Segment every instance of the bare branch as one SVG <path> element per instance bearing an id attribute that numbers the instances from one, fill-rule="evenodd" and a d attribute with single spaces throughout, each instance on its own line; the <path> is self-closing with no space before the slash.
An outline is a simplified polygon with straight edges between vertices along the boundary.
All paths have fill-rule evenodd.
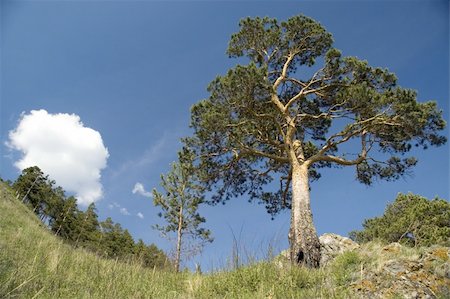
<path id="1" fill-rule="evenodd" d="M 319 156 L 324 154 L 332 147 L 345 142 L 357 135 L 361 133 L 366 131 L 369 125 L 384 125 L 397 126 L 401 125 L 395 122 L 397 116 L 393 117 L 390 121 L 384 119 L 383 117 L 390 108 L 389 106 L 386 110 L 374 116 L 364 120 L 358 121 L 350 125 L 344 130 L 338 133 L 331 136 L 327 139 L 326 143 L 319 151 L 317 155 Z M 339 141 L 334 141 L 334 139 L 342 136 L 342 139 L 338 140 Z M 354 127 L 359 127 L 359 128 L 353 131 Z"/>
<path id="2" fill-rule="evenodd" d="M 349 166 L 359 164 L 364 161 L 367 157 L 368 149 L 367 151 L 366 142 L 366 133 L 364 130 L 361 136 L 361 152 L 359 155 L 359 157 L 353 160 L 348 160 L 341 157 L 330 155 L 323 155 L 320 150 L 319 153 L 311 157 L 306 161 L 307 165 L 311 165 L 316 162 L 320 161 L 331 162 L 336 163 L 340 165 Z M 350 139 L 350 137 L 346 138 L 343 139 Z M 345 142 L 344 140 L 340 143 Z M 353 136 L 356 135 L 355 133 Z"/>
<path id="3" fill-rule="evenodd" d="M 356 159 L 352 160 L 347 160 L 340 157 L 329 155 L 325 155 L 321 156 L 315 158 L 317 159 L 311 159 L 307 161 L 311 161 L 310 164 L 311 164 L 318 161 L 332 162 L 336 163 L 340 165 L 349 166 L 359 164 L 364 161 L 365 158 L 361 156 Z"/>

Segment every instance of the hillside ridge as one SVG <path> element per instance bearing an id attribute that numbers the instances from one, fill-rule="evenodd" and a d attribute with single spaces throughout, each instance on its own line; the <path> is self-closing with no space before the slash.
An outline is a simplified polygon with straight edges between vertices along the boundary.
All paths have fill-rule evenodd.
<path id="1" fill-rule="evenodd" d="M 0 181 L 0 298 L 265 298 L 448 298 L 450 294 L 449 288 L 450 282 L 449 247 L 411 248 L 396 243 L 385 245 L 375 242 L 365 244 L 356 249 L 344 252 L 338 255 L 325 266 L 319 269 L 310 269 L 293 267 L 281 256 L 269 261 L 262 261 L 235 269 L 229 269 L 206 274 L 184 272 L 178 273 L 144 268 L 137 262 L 126 263 L 102 258 L 84 249 L 72 247 L 53 235 L 31 211 L 15 197 L 13 191 L 4 183 Z"/>

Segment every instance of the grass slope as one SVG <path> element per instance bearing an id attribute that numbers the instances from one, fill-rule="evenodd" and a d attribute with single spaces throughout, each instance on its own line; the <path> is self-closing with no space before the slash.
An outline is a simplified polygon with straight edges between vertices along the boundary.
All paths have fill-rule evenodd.
<path id="1" fill-rule="evenodd" d="M 0 181 L 0 298 L 348 298 L 363 297 L 353 292 L 352 285 L 358 285 L 358 281 L 364 282 L 362 275 L 363 267 L 380 268 L 381 259 L 373 253 L 383 245 L 371 244 L 366 248 L 366 252 L 349 252 L 340 256 L 329 266 L 319 269 L 308 270 L 303 268 L 283 266 L 280 260 L 261 262 L 231 271 L 224 271 L 203 275 L 185 272 L 179 274 L 143 268 L 137 262 L 128 264 L 101 258 L 82 249 L 74 249 L 51 234 L 33 213 L 18 200 L 14 198 L 12 190 Z M 408 249 L 396 254 L 405 257 L 417 255 L 416 251 Z"/>
<path id="2" fill-rule="evenodd" d="M 144 269 L 138 263 L 127 264 L 101 258 L 82 249 L 74 249 L 50 233 L 27 207 L 16 200 L 8 187 L 1 183 L 0 190 L 0 298 L 168 298 L 177 298 L 185 289 L 185 276 Z"/>

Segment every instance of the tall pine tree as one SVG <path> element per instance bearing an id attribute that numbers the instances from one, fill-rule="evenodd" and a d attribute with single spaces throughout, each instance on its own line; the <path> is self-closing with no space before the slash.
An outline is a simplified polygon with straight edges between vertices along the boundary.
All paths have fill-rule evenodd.
<path id="1" fill-rule="evenodd" d="M 445 144 L 446 138 L 439 134 L 446 124 L 435 102 L 417 102 L 417 92 L 397 85 L 396 76 L 388 70 L 371 66 L 366 62 L 354 57 L 343 57 L 339 51 L 332 47 L 333 37 L 317 22 L 305 16 L 295 16 L 283 22 L 268 18 L 248 18 L 241 21 L 239 31 L 232 35 L 227 52 L 232 57 L 248 57 L 247 65 L 238 65 L 212 81 L 208 88 L 210 96 L 192 107 L 191 125 L 195 135 L 184 142 L 195 151 L 198 162 L 198 170 L 205 187 L 216 193 L 210 202 L 217 203 L 246 194 L 251 199 L 259 199 L 273 216 L 285 207 L 291 210 L 291 222 L 289 234 L 291 261 L 311 267 L 318 267 L 320 259 L 320 244 L 313 221 L 310 203 L 310 180 L 319 179 L 321 168 L 333 166 L 353 166 L 356 170 L 356 179 L 365 184 L 371 184 L 374 179 L 394 180 L 409 172 L 418 161 L 407 154 L 413 146 L 425 148 Z M 279 182 L 279 191 L 263 187 L 274 181 Z"/>

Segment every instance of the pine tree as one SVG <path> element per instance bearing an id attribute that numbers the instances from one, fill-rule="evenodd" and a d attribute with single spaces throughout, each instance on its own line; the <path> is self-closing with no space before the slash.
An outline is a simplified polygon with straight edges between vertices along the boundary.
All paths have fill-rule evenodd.
<path id="1" fill-rule="evenodd" d="M 198 212 L 198 208 L 204 201 L 203 191 L 195 182 L 195 174 L 192 162 L 193 157 L 191 152 L 185 150 L 179 154 L 179 163 L 173 163 L 170 172 L 166 175 L 161 175 L 161 184 L 166 194 L 159 193 L 155 188 L 153 191 L 154 205 L 159 206 L 163 211 L 158 215 L 163 218 L 167 224 L 163 226 L 155 225 L 154 227 L 161 232 L 165 236 L 170 238 L 170 233 L 176 233 L 175 258 L 174 263 L 175 271 L 179 272 L 182 255 L 187 258 L 198 253 L 207 242 L 212 242 L 211 232 L 208 230 L 199 226 L 206 221 Z"/>
<path id="2" fill-rule="evenodd" d="M 291 224 L 288 236 L 292 262 L 318 268 L 320 259 L 320 245 L 314 224 L 310 204 L 310 181 L 319 179 L 321 168 L 335 166 L 355 166 L 358 181 L 369 185 L 376 179 L 395 180 L 408 173 L 417 162 L 416 158 L 407 155 L 413 146 L 425 148 L 444 144 L 447 138 L 439 134 L 446 124 L 435 102 L 417 102 L 417 92 L 397 86 L 396 76 L 387 70 L 370 66 L 367 62 L 354 57 L 343 57 L 339 51 L 332 47 L 333 37 L 317 22 L 305 16 L 295 16 L 283 22 L 268 18 L 249 18 L 241 20 L 239 32 L 232 35 L 227 52 L 232 57 L 247 57 L 249 61 L 247 65 L 238 65 L 211 82 L 208 88 L 210 96 L 192 107 L 191 125 L 195 136 L 185 139 L 186 145 L 195 151 L 199 174 L 207 190 L 216 191 L 210 202 L 217 203 L 245 195 L 263 202 L 272 216 L 286 208 L 291 210 Z M 270 183 L 279 181 L 279 191 L 263 188 Z"/>
<path id="3" fill-rule="evenodd" d="M 76 199 L 72 196 L 63 201 L 62 203 L 54 207 L 57 216 L 54 221 L 51 222 L 51 228 L 55 233 L 57 235 L 71 243 L 75 242 L 78 236 L 78 224 L 79 226 L 78 217 L 78 213 L 79 211 L 77 205 Z"/>
<path id="4" fill-rule="evenodd" d="M 25 203 L 43 220 L 45 220 L 46 216 L 45 212 L 53 196 L 52 187 L 55 182 L 50 180 L 36 165 L 23 170 L 22 173 L 14 183 L 13 188 L 17 193 L 17 197 L 21 199 Z"/>
<path id="5" fill-rule="evenodd" d="M 97 251 L 98 241 L 99 237 L 100 239 L 100 234 L 98 216 L 96 212 L 96 208 L 94 203 L 91 203 L 88 207 L 85 212 L 79 211 L 77 215 L 78 225 L 78 234 L 77 238 L 75 242 L 75 246 L 82 246 L 90 249 L 93 251 Z"/>

